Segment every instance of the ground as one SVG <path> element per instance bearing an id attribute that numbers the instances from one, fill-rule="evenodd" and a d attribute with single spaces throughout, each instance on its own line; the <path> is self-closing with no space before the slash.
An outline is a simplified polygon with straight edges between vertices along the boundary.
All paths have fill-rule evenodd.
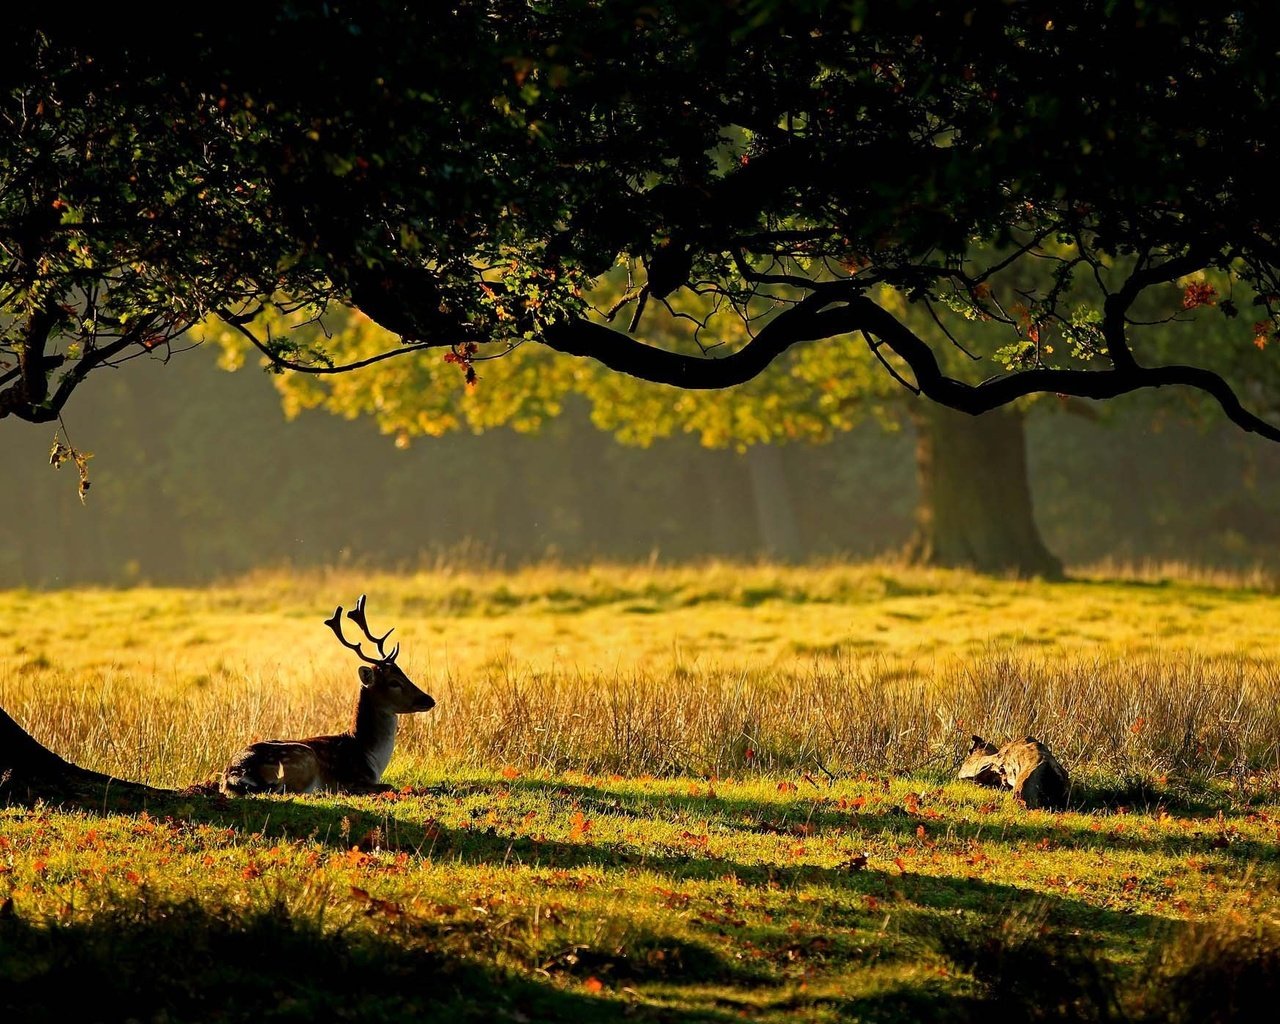
<path id="1" fill-rule="evenodd" d="M 481 573 L 446 567 L 415 575 L 269 573 L 207 589 L 0 593 L 0 704 L 57 751 L 87 766 L 174 787 L 208 779 L 244 741 L 338 728 L 355 691 L 355 664 L 320 624 L 334 605 L 367 590 L 373 628 L 398 627 L 407 673 L 441 701 L 436 711 L 407 723 L 387 777 L 399 790 L 376 798 L 220 799 L 197 791 L 154 802 L 143 815 L 44 807 L 0 809 L 0 1008 L 22 1019 L 62 1020 L 90 992 L 101 1020 L 314 1019 L 340 1008 L 349 1019 L 668 1020 L 966 1020 L 1000 1007 L 1039 1019 L 1168 1018 L 1175 994 L 1216 988 L 1193 980 L 1206 964 L 1232 975 L 1221 991 L 1244 991 L 1239 964 L 1275 963 L 1280 912 L 1280 600 L 1268 582 L 1153 572 L 1051 585 L 871 565 L 793 569 L 713 565 L 687 569 L 610 567 Z M 999 741 L 1031 730 L 1051 744 L 1078 779 L 1068 813 L 1027 812 L 998 793 L 950 780 L 974 730 Z"/>

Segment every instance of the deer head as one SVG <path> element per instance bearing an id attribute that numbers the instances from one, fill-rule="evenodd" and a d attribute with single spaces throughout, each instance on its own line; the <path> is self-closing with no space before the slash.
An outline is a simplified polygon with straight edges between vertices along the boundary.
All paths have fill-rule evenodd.
<path id="1" fill-rule="evenodd" d="M 399 643 L 387 653 L 385 645 L 394 628 L 379 637 L 373 634 L 368 626 L 365 614 L 366 595 L 361 595 L 354 608 L 345 615 L 362 630 L 365 636 L 377 649 L 378 657 L 371 657 L 364 652 L 361 643 L 347 641 L 342 630 L 343 607 L 338 606 L 332 616 L 324 621 L 343 646 L 355 652 L 365 664 L 359 667 L 359 676 L 364 692 L 387 710 L 399 714 L 427 711 L 435 706 L 435 700 L 414 684 L 395 663 L 400 649 Z"/>

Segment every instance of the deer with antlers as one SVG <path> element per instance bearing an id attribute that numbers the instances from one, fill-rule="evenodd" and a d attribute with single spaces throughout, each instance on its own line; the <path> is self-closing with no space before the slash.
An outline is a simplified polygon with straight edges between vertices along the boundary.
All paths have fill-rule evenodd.
<path id="1" fill-rule="evenodd" d="M 355 607 L 345 614 L 377 648 L 378 658 L 365 655 L 361 644 L 348 641 L 342 632 L 342 606 L 325 622 L 343 646 L 355 652 L 364 663 L 358 670 L 361 685 L 352 729 L 347 732 L 292 741 L 273 740 L 254 743 L 238 753 L 221 777 L 220 790 L 233 794 L 338 792 L 373 793 L 392 789 L 380 779 L 391 758 L 397 730 L 397 715 L 429 711 L 436 701 L 410 681 L 396 663 L 399 643 L 388 653 L 384 647 L 393 629 L 379 637 L 370 632 L 365 615 L 365 595 L 360 596 Z"/>

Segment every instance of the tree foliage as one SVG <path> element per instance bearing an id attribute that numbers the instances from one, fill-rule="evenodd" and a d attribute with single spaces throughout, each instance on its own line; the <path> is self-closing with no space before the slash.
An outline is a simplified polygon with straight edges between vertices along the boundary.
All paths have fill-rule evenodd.
<path id="1" fill-rule="evenodd" d="M 157 49 L 102 16 L 16 19 L 5 45 L 0 153 L 0 415 L 50 421 L 89 372 L 137 355 L 166 355 L 181 332 L 212 317 L 283 368 L 325 376 L 395 354 L 422 353 L 466 379 L 489 372 L 485 357 L 505 354 L 506 392 L 464 414 L 538 418 L 557 401 L 535 346 L 592 358 L 606 369 L 692 391 L 743 384 L 795 349 L 791 371 L 758 384 L 763 412 L 779 387 L 811 388 L 813 416 L 789 427 L 801 433 L 840 411 L 852 377 L 873 358 L 889 379 L 944 405 L 975 414 L 1039 392 L 1105 398 L 1148 387 L 1182 385 L 1205 392 L 1240 426 L 1279 440 L 1280 435 L 1237 397 L 1268 369 L 1280 298 L 1276 67 L 1265 5 L 1122 2 L 751 0 L 708 5 L 462 0 L 447 7 L 293 2 L 243 21 L 224 10 Z M 438 430 L 457 404 L 425 393 L 436 376 L 404 369 L 366 398 L 380 415 Z M 266 329 L 283 318 L 320 319 L 334 306 L 350 307 L 401 340 L 390 350 L 346 353 L 314 333 Z M 1169 349 L 1167 323 L 1184 319 L 1191 343 Z"/>

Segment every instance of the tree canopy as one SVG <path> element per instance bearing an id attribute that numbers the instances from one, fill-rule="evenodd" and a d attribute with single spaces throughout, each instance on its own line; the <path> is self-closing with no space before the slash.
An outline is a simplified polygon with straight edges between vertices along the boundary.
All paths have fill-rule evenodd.
<path id="1" fill-rule="evenodd" d="M 325 375 L 410 352 L 446 358 L 470 380 L 477 360 L 532 344 L 596 360 L 608 369 L 685 389 L 718 389 L 750 381 L 799 343 L 852 338 L 903 386 L 962 412 L 979 413 L 1039 392 L 1104 399 L 1150 386 L 1182 385 L 1205 392 L 1241 427 L 1280 440 L 1248 384 L 1270 370 L 1280 299 L 1276 59 L 1264 4 L 969 2 L 749 0 L 710 5 L 464 0 L 448 5 L 298 3 L 211 16 L 156 47 L 106 16 L 16 18 L 5 43 L 0 113 L 0 416 L 52 421 L 91 371 L 139 356 L 167 357 L 184 331 L 213 319 L 260 349 L 277 368 Z M 352 307 L 401 341 L 345 363 L 317 332 L 269 329 L 283 319 L 320 320 L 332 306 Z M 824 359 L 814 388 L 840 391 L 843 360 Z M 1165 324 L 1177 320 L 1188 342 L 1171 345 Z"/>

